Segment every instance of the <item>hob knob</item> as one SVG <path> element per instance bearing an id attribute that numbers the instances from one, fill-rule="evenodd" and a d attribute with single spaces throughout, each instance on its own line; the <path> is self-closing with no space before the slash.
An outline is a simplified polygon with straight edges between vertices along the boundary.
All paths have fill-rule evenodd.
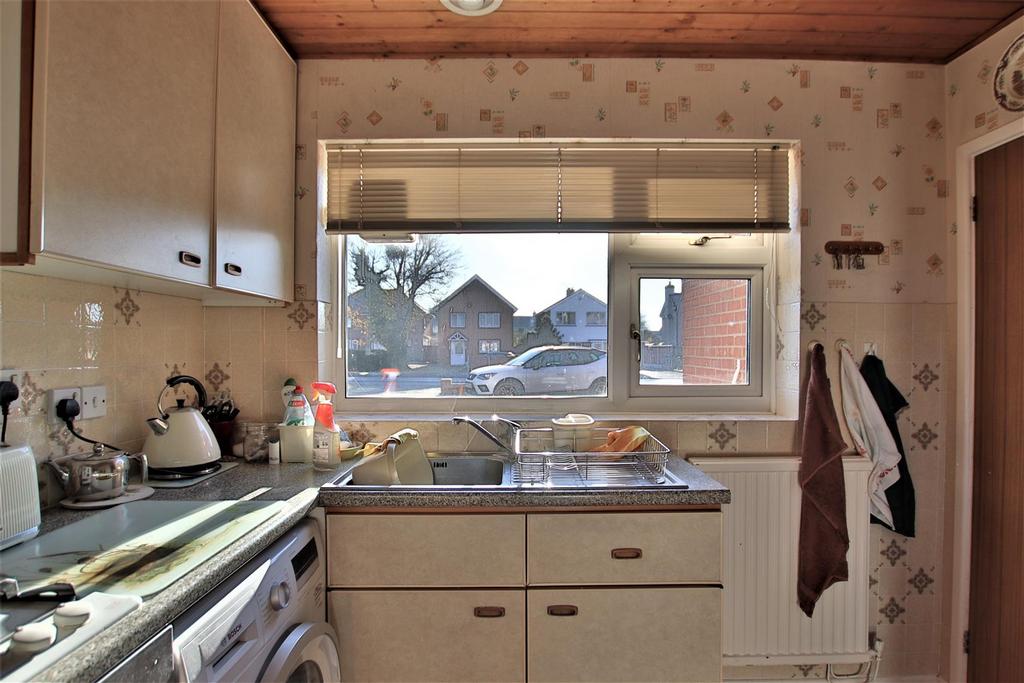
<path id="1" fill-rule="evenodd" d="M 56 640 L 56 629 L 54 625 L 44 622 L 37 622 L 18 627 L 13 634 L 10 651 L 28 654 L 42 652 L 51 646 Z"/>
<path id="2" fill-rule="evenodd" d="M 80 627 L 88 621 L 91 615 L 91 607 L 88 602 L 80 601 L 67 602 L 59 605 L 54 614 L 54 623 L 59 627 Z"/>

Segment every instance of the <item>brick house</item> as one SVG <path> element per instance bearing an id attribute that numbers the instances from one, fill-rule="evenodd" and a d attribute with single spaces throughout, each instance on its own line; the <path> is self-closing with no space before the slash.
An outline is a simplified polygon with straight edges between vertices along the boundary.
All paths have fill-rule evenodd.
<path id="1" fill-rule="evenodd" d="M 679 295 L 682 313 L 678 326 L 682 340 L 682 369 L 684 381 L 688 384 L 745 384 L 748 380 L 747 335 L 749 300 L 749 286 L 746 280 L 716 279 L 683 279 Z"/>
<path id="2" fill-rule="evenodd" d="M 469 369 L 485 365 L 503 363 L 507 353 L 513 347 L 513 317 L 516 307 L 479 276 L 474 275 L 435 306 L 432 311 L 437 323 L 437 361 L 442 364 Z"/>

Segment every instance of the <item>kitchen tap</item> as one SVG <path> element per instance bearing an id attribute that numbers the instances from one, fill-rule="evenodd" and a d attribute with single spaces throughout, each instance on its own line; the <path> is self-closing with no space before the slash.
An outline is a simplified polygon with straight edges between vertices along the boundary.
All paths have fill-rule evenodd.
<path id="1" fill-rule="evenodd" d="M 514 455 L 513 449 L 508 445 L 492 433 L 478 421 L 468 416 L 454 416 L 452 419 L 453 424 L 468 424 L 474 428 L 493 443 L 500 447 L 503 451 L 509 455 Z M 518 430 L 523 428 L 521 424 L 511 420 L 496 415 L 492 415 L 490 420 L 505 424 L 509 429 L 509 441 L 512 442 L 512 435 Z"/>

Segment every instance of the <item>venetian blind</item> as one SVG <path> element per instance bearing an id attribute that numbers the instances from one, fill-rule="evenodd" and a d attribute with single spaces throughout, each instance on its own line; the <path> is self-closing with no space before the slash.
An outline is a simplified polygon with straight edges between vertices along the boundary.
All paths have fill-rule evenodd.
<path id="1" fill-rule="evenodd" d="M 789 148 L 776 145 L 732 144 L 616 144 L 612 143 L 409 144 L 329 145 L 328 149 L 328 231 L 335 233 L 371 232 L 626 231 L 760 232 L 787 230 L 790 226 Z"/>

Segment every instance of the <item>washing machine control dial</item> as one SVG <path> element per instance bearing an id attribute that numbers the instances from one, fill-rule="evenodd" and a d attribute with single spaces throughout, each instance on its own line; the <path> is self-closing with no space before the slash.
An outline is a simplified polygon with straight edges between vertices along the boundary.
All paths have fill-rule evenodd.
<path id="1" fill-rule="evenodd" d="M 289 605 L 291 598 L 291 590 L 287 581 L 281 581 L 273 586 L 270 593 L 270 605 L 276 612 L 284 609 Z"/>

